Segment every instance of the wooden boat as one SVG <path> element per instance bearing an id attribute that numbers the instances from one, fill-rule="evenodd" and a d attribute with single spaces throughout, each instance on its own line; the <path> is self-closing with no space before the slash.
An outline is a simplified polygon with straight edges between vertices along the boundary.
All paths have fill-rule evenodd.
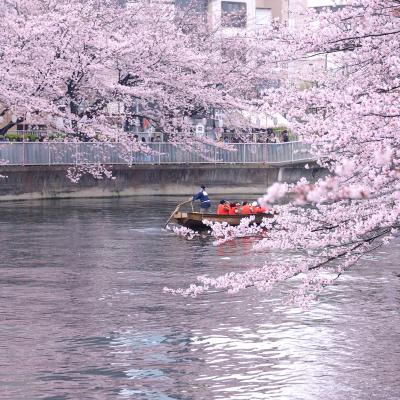
<path id="1" fill-rule="evenodd" d="M 180 225 L 189 228 L 193 230 L 206 230 L 210 228 L 202 222 L 207 219 L 208 221 L 221 223 L 225 222 L 232 226 L 236 226 L 239 225 L 241 220 L 252 215 L 255 217 L 253 223 L 259 225 L 264 217 L 271 217 L 274 215 L 271 213 L 264 213 L 245 215 L 246 214 L 228 215 L 222 215 L 210 213 L 188 212 L 184 212 L 178 211 L 173 214 L 173 220 Z"/>

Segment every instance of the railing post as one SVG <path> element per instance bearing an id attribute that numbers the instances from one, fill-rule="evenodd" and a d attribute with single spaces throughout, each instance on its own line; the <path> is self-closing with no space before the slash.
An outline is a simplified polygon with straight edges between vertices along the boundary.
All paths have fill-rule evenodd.
<path id="1" fill-rule="evenodd" d="M 293 146 L 293 142 L 291 142 L 291 162 L 293 165 L 294 161 L 294 155 Z"/>
<path id="2" fill-rule="evenodd" d="M 23 139 L 22 146 L 22 165 L 25 166 L 25 142 Z"/>
<path id="3" fill-rule="evenodd" d="M 132 166 L 133 164 L 133 146 L 131 142 L 130 144 L 130 150 L 129 155 L 130 153 L 130 158 L 129 165 Z"/>
<path id="4" fill-rule="evenodd" d="M 266 143 L 264 143 L 263 146 L 262 158 L 262 162 L 265 163 L 267 162 L 268 144 Z"/>
<path id="5" fill-rule="evenodd" d="M 79 164 L 78 163 L 78 153 L 79 155 L 78 146 L 78 142 L 76 142 L 75 145 L 75 165 Z"/>
<path id="6" fill-rule="evenodd" d="M 246 143 L 243 143 L 243 164 L 247 163 L 246 162 Z"/>
<path id="7" fill-rule="evenodd" d="M 260 163 L 264 163 L 264 164 L 266 163 L 267 155 L 267 143 L 263 143 L 262 146 L 261 158 Z"/>
<path id="8" fill-rule="evenodd" d="M 47 143 L 48 147 L 48 164 L 50 167 L 51 163 L 51 149 L 50 142 Z"/>

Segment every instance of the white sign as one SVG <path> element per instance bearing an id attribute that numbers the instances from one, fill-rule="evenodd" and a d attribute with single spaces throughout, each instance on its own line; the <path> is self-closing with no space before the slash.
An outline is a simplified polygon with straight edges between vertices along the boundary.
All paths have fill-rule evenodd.
<path id="1" fill-rule="evenodd" d="M 200 124 L 197 124 L 196 127 L 196 134 L 204 134 L 205 130 L 204 125 Z"/>

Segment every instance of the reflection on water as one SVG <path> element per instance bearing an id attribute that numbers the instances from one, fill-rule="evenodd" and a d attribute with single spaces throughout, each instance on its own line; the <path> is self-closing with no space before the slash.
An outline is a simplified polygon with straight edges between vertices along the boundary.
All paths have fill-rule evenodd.
<path id="1" fill-rule="evenodd" d="M 252 291 L 232 295 L 214 294 L 193 300 L 162 294 L 162 287 L 185 286 L 201 273 L 215 275 L 258 265 L 264 255 L 252 252 L 252 241 L 242 240 L 215 247 L 209 237 L 187 241 L 161 229 L 179 198 L 144 198 L 142 199 L 51 201 L 0 205 L 0 241 L 2 252 L 0 267 L 1 324 L 0 361 L 0 399 L 107 399 L 111 398 L 152 400 L 203 399 L 322 399 L 326 400 L 369 399 L 400 399 L 400 337 L 400 282 L 398 264 L 400 246 L 398 242 L 369 257 L 324 294 L 319 304 L 308 311 L 283 306 L 278 291 L 271 296 Z"/>

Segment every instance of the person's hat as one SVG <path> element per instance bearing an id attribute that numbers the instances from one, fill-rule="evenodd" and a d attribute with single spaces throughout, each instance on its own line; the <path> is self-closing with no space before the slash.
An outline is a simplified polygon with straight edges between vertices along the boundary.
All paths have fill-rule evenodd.
<path id="1" fill-rule="evenodd" d="M 256 201 L 255 200 L 252 204 L 253 207 L 256 207 L 258 205 Z"/>

